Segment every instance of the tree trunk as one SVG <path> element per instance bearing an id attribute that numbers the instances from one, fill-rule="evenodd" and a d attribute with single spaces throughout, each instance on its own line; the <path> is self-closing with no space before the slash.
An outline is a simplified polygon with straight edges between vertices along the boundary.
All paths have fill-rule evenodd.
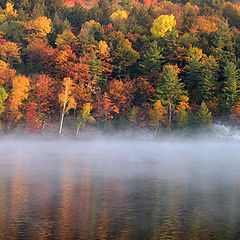
<path id="1" fill-rule="evenodd" d="M 167 123 L 168 131 L 171 132 L 171 128 L 172 114 L 172 104 L 170 99 L 168 102 L 168 109 L 167 113 L 168 111 L 168 116 Z"/>
<path id="2" fill-rule="evenodd" d="M 155 135 L 159 134 L 158 133 L 159 127 L 159 120 L 157 126 L 155 130 Z"/>
<path id="3" fill-rule="evenodd" d="M 171 125 L 172 113 L 172 106 L 170 102 L 169 105 L 169 117 L 168 121 L 169 129 L 171 129 Z"/>
<path id="4" fill-rule="evenodd" d="M 65 112 L 66 103 L 64 103 L 63 110 L 61 116 L 60 124 L 59 131 L 59 135 L 61 135 L 63 126 L 63 123 Z"/>
<path id="5" fill-rule="evenodd" d="M 42 123 L 41 130 L 43 136 L 45 134 L 44 130 L 45 131 L 46 122 L 44 120 Z"/>
<path id="6" fill-rule="evenodd" d="M 76 136 L 78 136 L 80 131 L 80 125 L 78 123 L 77 127 Z"/>

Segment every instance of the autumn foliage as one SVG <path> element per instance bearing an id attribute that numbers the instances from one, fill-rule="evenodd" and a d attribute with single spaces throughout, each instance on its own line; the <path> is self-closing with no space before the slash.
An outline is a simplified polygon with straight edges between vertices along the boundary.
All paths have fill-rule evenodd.
<path id="1" fill-rule="evenodd" d="M 123 0 L 115 1 L 101 0 L 27 1 L 12 0 L 1 3 L 0 12 L 0 120 L 6 132 L 16 129 L 42 133 L 56 124 L 54 131 L 65 134 L 68 130 L 78 135 L 89 125 L 98 128 L 123 128 L 130 125 L 135 128 L 147 127 L 157 132 L 162 128 L 184 128 L 188 125 L 209 124 L 216 119 L 231 119 L 235 122 L 239 123 L 240 77 L 240 23 L 240 7 L 232 1 L 191 1 Z"/>

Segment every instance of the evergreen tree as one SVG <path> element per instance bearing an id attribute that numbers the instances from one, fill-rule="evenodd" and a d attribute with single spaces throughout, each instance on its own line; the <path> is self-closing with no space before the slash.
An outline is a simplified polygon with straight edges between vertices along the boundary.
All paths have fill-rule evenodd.
<path id="1" fill-rule="evenodd" d="M 69 22 L 70 22 L 72 27 L 77 31 L 75 32 L 79 32 L 83 23 L 86 23 L 84 22 L 88 21 L 88 10 L 81 5 L 82 4 L 76 3 L 75 3 L 74 7 L 65 9 L 64 16 L 64 18 L 67 18 Z"/>
<path id="2" fill-rule="evenodd" d="M 240 27 L 240 15 L 238 7 L 233 5 L 232 3 L 228 2 L 228 3 L 224 5 L 223 10 L 223 17 L 227 20 L 230 25 L 230 26 L 234 26 L 239 29 Z"/>
<path id="3" fill-rule="evenodd" d="M 55 12 L 55 14 L 52 23 L 52 31 L 48 36 L 49 41 L 51 45 L 54 45 L 56 39 L 58 34 L 62 34 L 64 31 L 65 30 L 71 31 L 72 28 L 70 23 L 67 19 L 63 20 L 60 18 L 58 12 Z"/>
<path id="4" fill-rule="evenodd" d="M 89 14 L 89 19 L 93 19 L 98 22 L 104 25 L 108 25 L 110 22 L 110 18 L 111 14 L 116 10 L 116 8 L 112 1 L 106 0 L 99 0 L 97 6 L 94 7 L 90 9 Z"/>
<path id="5" fill-rule="evenodd" d="M 202 86 L 200 93 L 201 91 L 201 99 L 205 101 L 209 101 L 213 99 L 215 94 L 216 84 L 215 80 L 216 80 L 215 74 L 210 71 L 208 70 L 209 71 L 205 71 L 204 74 Z"/>
<path id="6" fill-rule="evenodd" d="M 46 15 L 49 17 L 51 17 L 55 15 L 56 11 L 58 11 L 62 10 L 63 5 L 63 1 L 61 0 L 45 0 L 46 11 Z"/>
<path id="7" fill-rule="evenodd" d="M 190 99 L 194 102 L 199 102 L 200 100 L 200 91 L 199 87 L 202 81 L 203 75 L 202 63 L 201 62 L 198 57 L 194 56 L 189 62 L 189 67 L 188 65 L 185 79 L 186 86 L 189 93 Z"/>
<path id="8" fill-rule="evenodd" d="M 176 51 L 178 47 L 179 35 L 177 29 L 174 27 L 172 30 L 172 31 L 167 32 L 165 37 L 159 40 L 160 45 L 163 49 L 163 55 L 165 58 L 169 58 L 169 56 L 170 56 Z"/>
<path id="9" fill-rule="evenodd" d="M 167 106 L 168 110 L 168 125 L 170 126 L 171 124 L 173 111 L 177 104 L 181 101 L 182 97 L 182 96 L 186 95 L 186 91 L 184 89 L 184 85 L 178 77 L 178 73 L 174 66 L 170 65 L 166 65 L 163 70 L 161 80 L 158 85 L 156 89 L 156 99 L 160 100 L 163 104 L 163 105 Z"/>
<path id="10" fill-rule="evenodd" d="M 203 78 L 200 86 L 201 98 L 204 101 L 209 101 L 213 100 L 213 99 L 216 94 L 216 88 L 217 82 L 218 73 L 217 75 L 218 69 L 218 65 L 214 57 L 212 56 L 208 57 L 207 57 L 204 63 L 203 72 Z"/>
<path id="11" fill-rule="evenodd" d="M 178 111 L 177 110 L 176 117 L 176 123 L 177 127 L 183 128 L 187 126 L 189 118 L 189 115 L 187 110 L 182 108 Z"/>
<path id="12" fill-rule="evenodd" d="M 154 73 L 158 73 L 161 72 L 162 68 L 162 65 L 164 61 L 164 58 L 162 54 L 163 49 L 158 46 L 158 42 L 156 41 L 155 41 L 150 44 L 148 51 L 146 51 L 142 58 L 142 60 L 140 64 L 140 71 L 141 71 L 143 75 L 150 75 Z"/>
<path id="13" fill-rule="evenodd" d="M 197 122 L 198 126 L 205 127 L 211 127 L 212 125 L 212 117 L 211 113 L 208 108 L 204 101 L 202 101 L 200 108 L 196 114 L 196 124 Z"/>
<path id="14" fill-rule="evenodd" d="M 95 54 L 90 58 L 89 63 L 89 72 L 92 78 L 93 85 L 94 84 L 98 84 L 96 85 L 101 86 L 103 83 L 103 78 L 102 73 L 104 70 L 103 66 L 102 65 L 101 59 L 98 59 L 96 55 Z"/>
<path id="15" fill-rule="evenodd" d="M 221 105 L 222 107 L 224 112 L 229 112 L 229 111 L 233 105 L 234 105 L 238 102 L 239 96 L 239 78 L 240 80 L 239 70 L 233 62 L 227 62 L 225 67 L 224 68 L 224 81 L 222 91 L 222 95 L 221 93 L 222 99 Z"/>
<path id="16" fill-rule="evenodd" d="M 169 99 L 170 99 L 174 106 L 180 101 L 182 96 L 186 95 L 186 91 L 184 89 L 184 85 L 178 77 L 178 74 L 176 69 L 171 65 L 166 65 L 163 70 L 161 79 L 158 85 L 156 90 L 157 94 L 156 98 L 163 101 L 161 102 L 165 105 L 168 103 Z"/>
<path id="17" fill-rule="evenodd" d="M 45 0 L 36 0 L 35 2 L 34 0 L 33 7 L 33 8 L 31 12 L 31 17 L 36 18 L 40 17 L 45 15 Z"/>
<path id="18" fill-rule="evenodd" d="M 210 38 L 210 54 L 213 55 L 220 64 L 224 64 L 227 61 L 235 61 L 236 59 L 234 52 L 232 34 L 227 24 L 222 22 L 218 24 L 218 30 L 214 32 L 211 33 Z"/>

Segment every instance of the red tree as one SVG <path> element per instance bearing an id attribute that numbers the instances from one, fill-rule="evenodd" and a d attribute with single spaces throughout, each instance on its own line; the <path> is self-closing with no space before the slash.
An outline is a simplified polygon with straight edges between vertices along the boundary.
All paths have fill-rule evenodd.
<path id="1" fill-rule="evenodd" d="M 37 104 L 32 102 L 31 101 L 27 110 L 26 116 L 26 120 L 27 120 L 25 129 L 28 131 L 33 132 L 41 132 L 40 127 L 39 120 L 37 114 Z"/>

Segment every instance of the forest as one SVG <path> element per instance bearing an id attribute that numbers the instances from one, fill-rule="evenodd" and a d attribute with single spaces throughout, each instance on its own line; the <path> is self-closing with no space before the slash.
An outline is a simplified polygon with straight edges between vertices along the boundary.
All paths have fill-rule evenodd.
<path id="1" fill-rule="evenodd" d="M 75 0 L 0 0 L 0 110 L 1 132 L 7 134 L 16 131 L 41 134 L 45 132 L 60 134 L 70 132 L 77 135 L 88 126 L 105 130 L 124 129 L 130 127 L 134 129 L 147 128 L 157 132 L 177 129 L 182 130 L 204 128 L 209 129 L 215 121 L 223 121 L 235 124 L 240 124 L 240 6 L 238 1 L 210 0 L 170 1 L 144 0 Z"/>

